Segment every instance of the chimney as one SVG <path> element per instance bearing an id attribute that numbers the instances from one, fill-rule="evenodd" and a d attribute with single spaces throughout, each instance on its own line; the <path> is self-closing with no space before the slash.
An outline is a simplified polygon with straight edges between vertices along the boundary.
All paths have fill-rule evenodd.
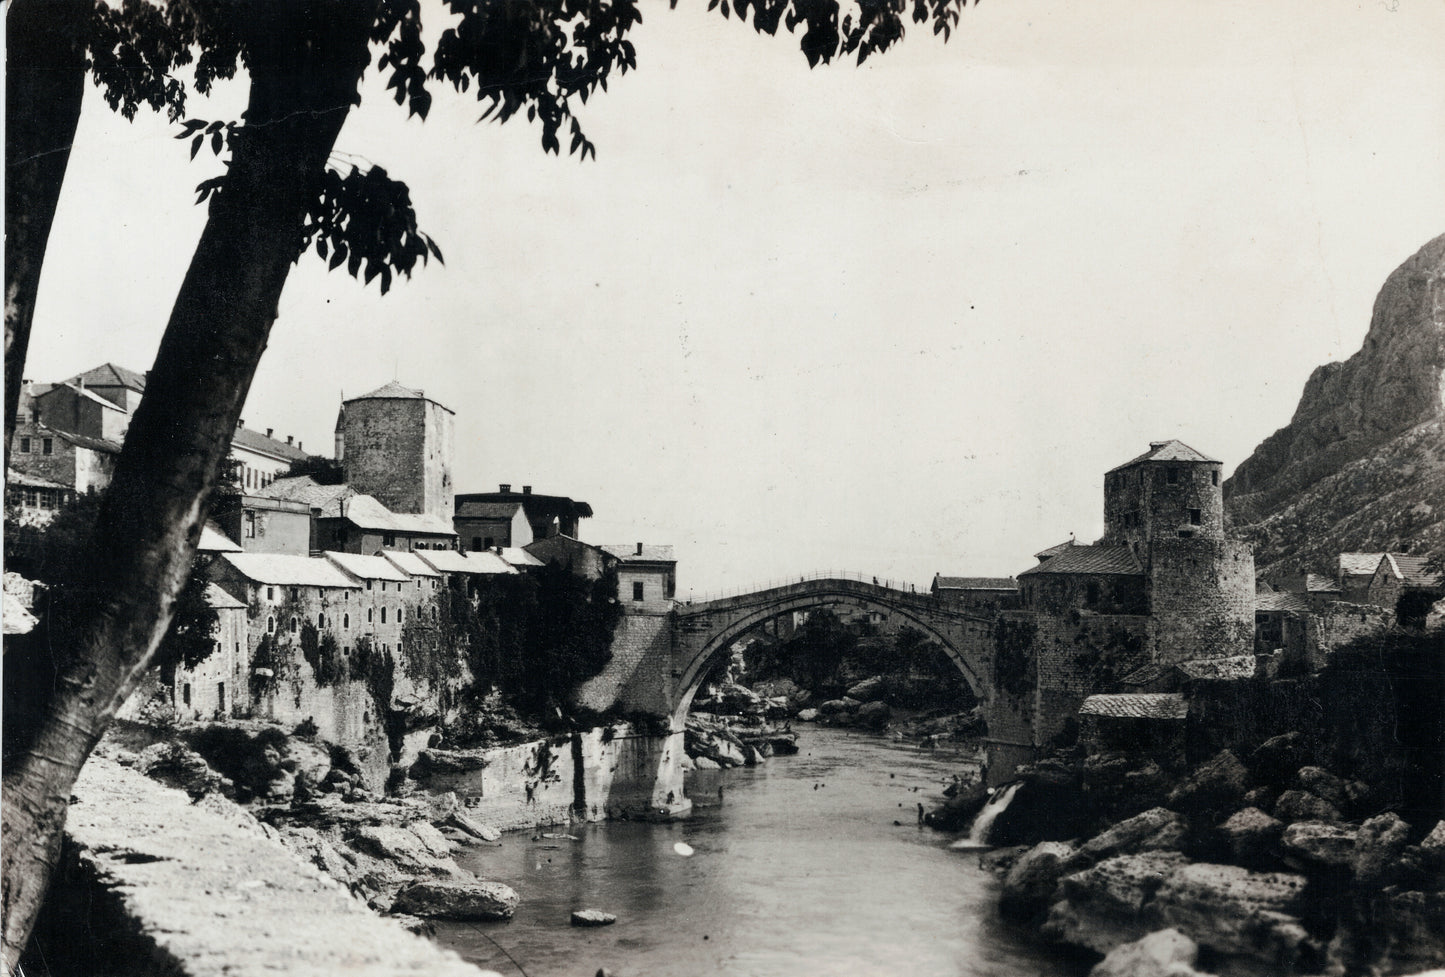
<path id="1" fill-rule="evenodd" d="M 499 486 L 499 491 L 502 493 L 511 493 L 511 485 L 508 483 L 501 483 Z"/>
<path id="2" fill-rule="evenodd" d="M 525 495 L 530 495 L 532 492 L 532 486 L 528 485 L 524 485 L 522 488 L 522 493 Z"/>
<path id="3" fill-rule="evenodd" d="M 289 435 L 286 438 L 287 445 L 293 445 L 293 436 Z"/>
<path id="4" fill-rule="evenodd" d="M 643 542 L 636 542 L 636 555 L 641 556 L 643 552 Z"/>
<path id="5" fill-rule="evenodd" d="M 302 442 L 298 439 L 296 446 L 298 450 L 304 450 Z"/>
<path id="6" fill-rule="evenodd" d="M 1150 450 L 1158 450 L 1164 447 L 1169 442 L 1161 441 L 1150 441 Z"/>
<path id="7" fill-rule="evenodd" d="M 269 438 L 273 437 L 274 429 L 273 428 L 266 428 L 266 437 Z"/>

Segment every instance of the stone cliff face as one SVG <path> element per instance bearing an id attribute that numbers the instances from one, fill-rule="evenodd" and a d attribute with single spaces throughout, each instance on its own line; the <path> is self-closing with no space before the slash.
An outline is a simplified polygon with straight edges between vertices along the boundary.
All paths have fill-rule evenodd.
<path id="1" fill-rule="evenodd" d="M 1430 241 L 1388 277 L 1376 300 L 1370 327 L 1361 350 L 1344 362 L 1322 365 L 1311 374 L 1291 423 L 1265 440 L 1224 485 L 1226 517 L 1233 533 L 1255 542 L 1257 564 L 1263 572 L 1308 569 L 1331 571 L 1341 550 L 1399 550 L 1435 553 L 1445 551 L 1445 237 Z"/>

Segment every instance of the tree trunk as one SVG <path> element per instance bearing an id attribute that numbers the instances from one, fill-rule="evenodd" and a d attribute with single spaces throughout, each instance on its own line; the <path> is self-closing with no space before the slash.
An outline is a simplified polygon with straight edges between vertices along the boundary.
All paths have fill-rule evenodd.
<path id="1" fill-rule="evenodd" d="M 25 945 L 57 857 L 70 790 L 83 762 L 148 665 L 165 633 L 194 556 L 219 463 L 225 455 L 271 327 L 290 266 L 298 256 L 304 217 L 369 57 L 368 38 L 377 0 L 253 0 L 236 6 L 252 84 L 243 127 L 233 142 L 231 166 L 182 285 L 94 531 L 85 577 L 46 613 L 47 640 L 5 655 L 3 834 L 0 840 L 4 967 L 8 973 Z"/>
<path id="2" fill-rule="evenodd" d="M 42 264 L 81 109 L 86 67 L 81 34 L 92 0 L 13 0 L 6 18 L 5 195 L 5 351 L 5 433 L 4 456 L 7 469 Z"/>

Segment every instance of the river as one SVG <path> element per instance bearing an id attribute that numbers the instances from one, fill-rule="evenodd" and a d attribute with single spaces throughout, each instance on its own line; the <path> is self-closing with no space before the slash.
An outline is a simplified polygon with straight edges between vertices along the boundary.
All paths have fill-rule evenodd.
<path id="1" fill-rule="evenodd" d="M 859 975 L 913 977 L 1058 977 L 1080 973 L 1077 967 L 1023 941 L 1022 935 L 998 922 L 993 906 L 998 881 L 978 866 L 978 854 L 948 849 L 951 837 L 917 826 L 917 803 L 930 808 L 941 799 L 944 782 L 964 763 L 960 757 L 848 731 L 804 727 L 797 756 L 775 758 L 758 768 L 691 773 L 687 789 L 695 804 L 690 818 L 669 824 L 618 822 L 543 830 L 575 836 L 576 841 L 508 834 L 500 847 L 470 849 L 457 860 L 469 870 L 515 887 L 523 900 L 513 921 L 490 924 L 438 923 L 438 941 L 472 961 L 509 976 L 520 973 L 499 946 L 531 977 L 592 977 L 600 967 L 624 977 L 795 977 Z M 589 907 L 617 915 L 617 924 L 592 930 L 570 927 L 570 912 Z M 678 854 L 679 841 L 692 848 L 692 855 Z"/>

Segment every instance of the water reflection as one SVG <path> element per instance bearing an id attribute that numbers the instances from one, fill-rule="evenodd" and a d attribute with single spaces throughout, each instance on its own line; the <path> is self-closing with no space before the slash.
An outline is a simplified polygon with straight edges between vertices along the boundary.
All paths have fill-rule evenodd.
<path id="1" fill-rule="evenodd" d="M 994 879 L 979 868 L 977 855 L 947 850 L 951 838 L 917 826 L 916 804 L 933 805 L 962 759 L 839 730 L 806 730 L 800 754 L 750 770 L 698 772 L 687 783 L 695 805 L 690 819 L 669 825 L 619 822 L 569 828 L 576 841 L 507 836 L 501 848 L 475 849 L 458 860 L 482 876 L 508 882 L 523 900 L 515 920 L 497 925 L 440 924 L 438 939 L 474 962 L 509 974 L 518 972 L 481 934 L 503 946 L 534 977 L 591 977 L 600 966 L 631 977 L 857 975 L 895 974 L 922 977 L 1061 975 L 1073 972 L 1066 963 L 1030 946 L 996 922 L 993 907 Z M 619 923 L 600 929 L 573 929 L 569 913 L 584 907 L 617 914 Z M 689 858 L 673 850 L 678 841 L 694 848 Z"/>

